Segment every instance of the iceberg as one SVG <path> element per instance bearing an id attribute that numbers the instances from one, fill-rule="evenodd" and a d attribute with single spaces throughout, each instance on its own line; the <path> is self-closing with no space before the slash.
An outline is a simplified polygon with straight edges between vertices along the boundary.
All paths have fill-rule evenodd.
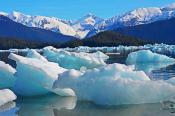
<path id="1" fill-rule="evenodd" d="M 36 51 L 32 49 L 29 49 L 27 53 L 26 57 L 31 58 L 33 58 L 41 60 L 45 62 L 48 62 L 48 60 L 44 57 L 41 55 Z"/>
<path id="2" fill-rule="evenodd" d="M 126 62 L 128 64 L 144 63 L 173 63 L 171 62 L 175 63 L 175 59 L 171 58 L 167 56 L 151 52 L 150 50 L 142 50 L 134 52 L 133 52 L 128 55 Z"/>
<path id="3" fill-rule="evenodd" d="M 46 47 L 48 48 L 44 48 L 43 53 L 44 56 L 50 61 L 58 63 L 61 67 L 63 67 L 67 69 L 75 69 L 79 70 L 83 67 L 87 68 L 88 69 L 95 68 L 106 65 L 107 64 L 103 61 L 109 58 L 108 56 L 101 52 L 91 53 L 80 52 L 80 53 L 73 52 L 69 52 L 64 50 L 54 49 L 56 48 Z"/>
<path id="4" fill-rule="evenodd" d="M 1 106 L 11 101 L 16 100 L 17 97 L 16 96 L 11 90 L 7 89 L 2 89 L 4 90 L 0 90 L 0 106 Z"/>
<path id="5" fill-rule="evenodd" d="M 9 56 L 9 58 L 15 61 L 16 61 L 17 66 L 16 68 L 17 72 L 15 74 L 16 80 L 13 88 L 16 94 L 17 93 L 18 95 L 27 96 L 32 96 L 45 94 L 49 92 L 53 85 L 54 81 L 58 79 L 59 74 L 67 70 L 65 68 L 59 67 L 57 63 L 43 61 L 43 60 L 32 58 L 28 58 L 24 57 L 11 53 Z"/>
<path id="6" fill-rule="evenodd" d="M 134 71 L 133 67 L 120 64 L 111 64 L 100 68 L 96 68 L 92 70 L 89 70 L 84 73 L 83 74 L 78 71 L 74 70 L 67 71 L 61 74 L 59 78 L 54 84 L 53 88 L 71 88 L 75 93 L 79 100 L 86 100 L 94 102 L 97 104 L 106 105 L 112 105 L 133 104 L 152 103 L 156 103 L 169 98 L 170 97 L 175 96 L 175 86 L 169 82 L 167 81 L 154 81 L 150 80 L 148 76 L 142 71 Z"/>
<path id="7" fill-rule="evenodd" d="M 15 69 L 8 64 L 7 64 L 2 61 L 0 61 L 0 89 L 7 88 L 9 88 L 13 86 L 15 81 L 15 79 L 14 75 L 16 71 Z"/>

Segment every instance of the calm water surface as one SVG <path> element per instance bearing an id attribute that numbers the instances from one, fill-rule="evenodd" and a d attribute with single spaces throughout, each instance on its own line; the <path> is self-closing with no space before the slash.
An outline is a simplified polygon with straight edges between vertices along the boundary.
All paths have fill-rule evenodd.
<path id="1" fill-rule="evenodd" d="M 151 104 L 132 105 L 112 106 L 107 106 L 95 105 L 95 104 L 91 102 L 81 101 L 77 101 L 76 97 L 61 97 L 51 94 L 47 94 L 49 95 L 35 97 L 31 98 L 22 98 L 18 97 L 17 101 L 11 102 L 0 108 L 0 116 L 175 116 L 175 110 L 173 109 L 163 109 L 162 105 L 161 103 Z M 136 67 L 137 70 L 144 70 L 149 76 L 152 80 L 158 80 L 163 79 L 165 80 L 170 78 L 175 77 L 175 65 L 166 66 L 165 64 L 138 64 Z M 109 64 L 112 63 L 121 63 L 125 64 L 126 56 L 127 58 L 127 53 L 123 54 L 117 55 L 110 55 L 109 61 L 105 61 Z M 9 53 L 0 53 L 0 60 L 2 60 L 10 64 L 14 67 L 15 67 L 15 62 L 11 61 L 7 57 Z M 26 53 L 19 53 L 20 55 L 24 55 Z"/>

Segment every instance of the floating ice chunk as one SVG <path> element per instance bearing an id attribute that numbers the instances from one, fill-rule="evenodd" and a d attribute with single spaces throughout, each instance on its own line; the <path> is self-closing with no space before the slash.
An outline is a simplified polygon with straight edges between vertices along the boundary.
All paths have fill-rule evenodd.
<path id="1" fill-rule="evenodd" d="M 135 71 L 134 72 L 133 67 L 129 67 L 121 64 L 111 64 L 97 69 L 89 70 L 83 74 L 78 71 L 73 70 L 65 72 L 61 74 L 59 79 L 54 83 L 54 88 L 71 88 L 75 93 L 79 100 L 87 100 L 92 101 L 98 104 L 109 105 L 133 104 L 152 103 L 160 102 L 173 96 L 175 96 L 175 86 L 171 83 L 173 83 L 173 80 L 165 81 L 153 81 L 149 79 L 149 78 L 144 72 L 140 71 Z"/>
<path id="2" fill-rule="evenodd" d="M 110 57 L 102 52 L 98 51 L 94 53 L 92 53 L 93 58 L 94 57 L 97 58 L 102 58 L 104 60 L 110 59 L 108 58 Z"/>
<path id="3" fill-rule="evenodd" d="M 108 56 L 100 52 L 94 53 L 93 54 L 81 52 L 80 53 L 70 52 L 63 50 L 59 50 L 52 48 L 48 48 L 46 49 L 45 47 L 44 52 L 44 54 L 43 55 L 50 61 L 58 63 L 60 66 L 68 69 L 75 69 L 80 70 L 81 67 L 86 67 L 88 69 L 99 67 L 105 65 L 107 64 L 103 61 L 108 58 Z"/>
<path id="4" fill-rule="evenodd" d="M 26 57 L 30 58 L 34 58 L 47 62 L 48 60 L 44 57 L 34 50 L 30 49 L 30 51 L 29 49 Z"/>
<path id="5" fill-rule="evenodd" d="M 16 99 L 17 98 L 15 94 L 10 90 L 8 89 L 3 89 L 5 90 L 0 90 L 0 106 L 1 106 L 5 104 Z"/>
<path id="6" fill-rule="evenodd" d="M 40 95 L 48 93 L 50 91 L 46 88 L 52 88 L 53 84 L 54 81 L 57 80 L 59 74 L 67 70 L 66 69 L 59 67 L 57 63 L 50 62 L 46 62 L 38 59 L 30 58 L 23 57 L 12 53 L 9 56 L 9 58 L 17 62 L 17 67 L 16 69 L 17 71 L 15 75 L 17 78 L 15 82 L 14 89 L 14 90 L 17 94 L 25 96 L 29 96 Z"/>
<path id="7" fill-rule="evenodd" d="M 0 61 L 0 86 L 1 90 L 3 88 L 8 88 L 13 86 L 15 80 L 14 73 L 17 71 L 15 69 L 8 64 L 7 64 L 2 61 Z"/>
<path id="8" fill-rule="evenodd" d="M 174 62 L 175 64 L 175 59 L 171 58 L 167 56 L 155 53 L 153 53 L 149 50 L 141 50 L 139 51 L 133 52 L 128 55 L 126 62 L 129 64 L 144 63 L 158 63 L 162 62 L 163 63 Z"/>

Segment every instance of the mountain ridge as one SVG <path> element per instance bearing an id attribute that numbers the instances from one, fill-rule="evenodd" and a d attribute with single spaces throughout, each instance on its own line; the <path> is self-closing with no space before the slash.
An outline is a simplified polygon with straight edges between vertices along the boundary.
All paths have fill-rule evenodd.
<path id="1" fill-rule="evenodd" d="M 4 15 L 8 17 L 14 21 L 22 24 L 29 27 L 37 27 L 43 29 L 49 30 L 60 33 L 64 35 L 67 35 L 77 37 L 81 39 L 88 37 L 90 37 L 100 32 L 108 30 L 112 30 L 114 28 L 119 28 L 123 27 L 134 26 L 142 24 L 148 24 L 156 21 L 168 19 L 175 17 L 175 2 L 171 4 L 164 7 L 157 7 L 139 8 L 128 12 L 124 14 L 119 16 L 115 16 L 107 19 L 103 19 L 94 15 L 90 14 L 86 15 L 83 17 L 75 21 L 68 21 L 60 19 L 55 17 L 37 16 L 26 15 L 18 12 L 14 12 L 7 14 L 9 13 L 0 12 L 1 15 Z"/>

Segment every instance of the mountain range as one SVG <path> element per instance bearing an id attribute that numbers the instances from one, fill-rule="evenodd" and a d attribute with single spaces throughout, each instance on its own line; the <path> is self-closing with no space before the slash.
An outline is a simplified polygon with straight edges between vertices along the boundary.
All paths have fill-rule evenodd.
<path id="1" fill-rule="evenodd" d="M 142 24 L 148 24 L 156 21 L 169 19 L 173 17 L 175 17 L 175 3 L 174 3 L 167 6 L 159 8 L 160 7 L 140 8 L 136 9 L 119 16 L 115 16 L 108 19 L 103 19 L 92 14 L 88 14 L 81 18 L 77 20 L 73 21 L 68 21 L 53 17 L 39 16 L 32 16 L 23 14 L 19 12 L 14 12 L 7 14 L 9 13 L 0 12 L 0 14 L 5 16 L 16 22 L 17 22 L 29 27 L 35 27 L 43 29 L 49 30 L 60 33 L 64 35 L 73 36 L 81 39 L 83 38 L 90 37 L 102 31 L 108 30 L 112 30 L 114 28 L 119 28 L 131 26 L 134 26 Z"/>
<path id="2" fill-rule="evenodd" d="M 65 42 L 75 39 L 77 39 L 71 36 L 61 35 L 63 34 L 58 33 L 43 29 L 34 27 L 28 27 L 19 23 L 13 21 L 7 17 L 0 15 L 0 37 L 7 38 L 23 40 L 30 41 L 40 42 L 51 43 L 61 43 Z"/>
<path id="3" fill-rule="evenodd" d="M 164 7 L 139 8 L 119 16 L 115 16 L 108 19 L 104 19 L 96 16 L 90 13 L 79 19 L 74 21 L 69 21 L 60 19 L 55 17 L 37 16 L 26 15 L 22 13 L 13 11 L 15 12 L 10 13 L 0 12 L 0 37 L 11 38 L 15 38 L 23 40 L 36 41 L 40 41 L 48 43 L 60 43 L 67 42 L 71 40 L 77 40 L 77 38 L 81 40 L 88 38 L 95 38 L 98 33 L 103 37 L 110 34 L 102 33 L 99 32 L 109 31 L 118 32 L 122 34 L 127 36 L 131 36 L 145 40 L 151 41 L 168 43 L 175 44 L 174 38 L 175 34 L 173 29 L 175 26 L 175 3 L 174 3 Z M 113 36 L 119 34 L 109 33 Z"/>

